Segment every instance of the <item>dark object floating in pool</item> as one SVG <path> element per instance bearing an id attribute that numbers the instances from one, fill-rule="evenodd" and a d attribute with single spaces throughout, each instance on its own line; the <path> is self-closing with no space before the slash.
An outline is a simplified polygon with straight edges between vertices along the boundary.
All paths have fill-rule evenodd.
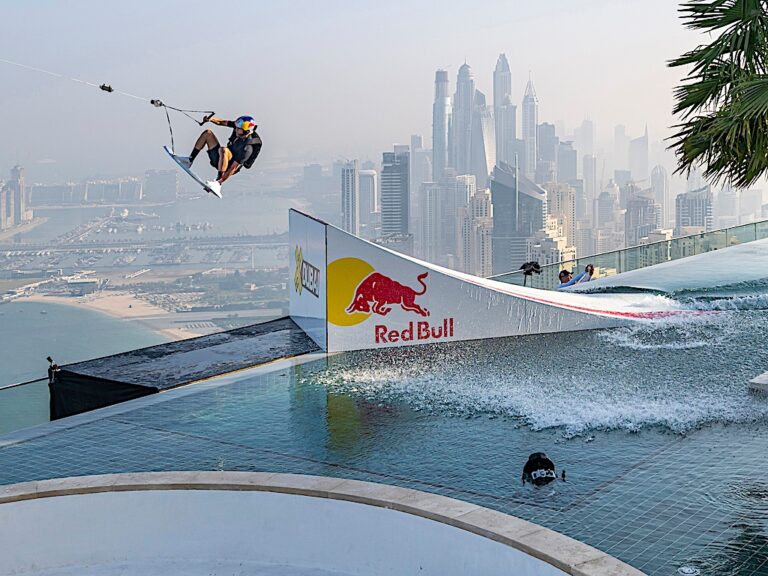
<path id="1" fill-rule="evenodd" d="M 679 575 L 686 576 L 698 576 L 701 574 L 699 569 L 695 567 L 691 566 L 681 566 L 677 571 Z"/>
<path id="2" fill-rule="evenodd" d="M 544 452 L 537 452 L 530 455 L 524 467 L 521 479 L 523 483 L 529 482 L 536 486 L 543 486 L 557 479 L 554 463 Z M 562 476 L 562 480 L 565 481 L 565 472 L 563 469 Z"/>

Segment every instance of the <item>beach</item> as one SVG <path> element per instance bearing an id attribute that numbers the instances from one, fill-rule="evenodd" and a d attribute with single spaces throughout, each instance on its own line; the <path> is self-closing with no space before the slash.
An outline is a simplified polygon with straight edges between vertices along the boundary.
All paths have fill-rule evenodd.
<path id="1" fill-rule="evenodd" d="M 181 340 L 207 334 L 213 331 L 210 326 L 199 329 L 190 328 L 186 323 L 181 327 L 170 327 L 171 320 L 175 315 L 138 297 L 131 292 L 123 291 L 103 291 L 79 297 L 52 296 L 37 294 L 16 298 L 18 302 L 52 303 L 80 307 L 105 314 L 123 320 L 139 323 L 170 340 Z"/>

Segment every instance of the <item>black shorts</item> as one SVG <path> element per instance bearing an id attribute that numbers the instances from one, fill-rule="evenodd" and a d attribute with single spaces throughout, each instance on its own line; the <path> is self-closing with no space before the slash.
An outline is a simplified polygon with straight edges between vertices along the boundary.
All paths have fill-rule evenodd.
<path id="1" fill-rule="evenodd" d="M 211 166 L 218 170 L 221 146 L 217 145 L 216 147 L 207 150 L 207 152 Z"/>
<path id="2" fill-rule="evenodd" d="M 212 166 L 218 170 L 220 155 L 220 151 L 222 147 L 220 145 L 208 150 L 207 152 L 211 166 Z M 261 149 L 261 145 L 262 144 L 258 143 L 253 146 L 253 161 L 255 161 L 259 154 Z M 241 167 L 243 164 L 243 158 L 236 158 L 233 156 L 231 160 L 238 163 Z"/>

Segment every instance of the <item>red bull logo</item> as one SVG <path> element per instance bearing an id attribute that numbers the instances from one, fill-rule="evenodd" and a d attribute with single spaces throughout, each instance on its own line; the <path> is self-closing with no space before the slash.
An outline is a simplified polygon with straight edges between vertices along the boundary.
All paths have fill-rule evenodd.
<path id="1" fill-rule="evenodd" d="M 417 296 L 425 294 L 427 290 L 427 286 L 424 280 L 428 277 L 428 271 L 417 276 L 417 280 L 421 285 L 421 290 L 417 291 L 410 287 L 402 284 L 378 272 L 372 272 L 362 280 L 355 290 L 353 298 L 346 310 L 347 315 L 359 312 L 366 313 L 374 313 L 385 317 L 391 310 L 393 306 L 400 306 L 402 310 L 416 313 L 424 317 L 429 317 L 429 311 L 415 302 Z"/>
<path id="2" fill-rule="evenodd" d="M 369 263 L 361 259 L 348 257 L 332 261 L 328 267 L 328 322 L 338 327 L 347 329 L 365 322 L 372 316 L 378 318 L 380 322 L 361 329 L 369 332 L 374 344 L 410 343 L 424 343 L 454 338 L 454 319 L 449 317 L 431 321 L 434 311 L 430 311 L 425 302 L 429 289 L 430 271 L 422 271 L 409 279 L 399 276 L 394 278 L 374 269 Z M 391 323 L 382 322 L 383 318 L 391 319 Z"/>

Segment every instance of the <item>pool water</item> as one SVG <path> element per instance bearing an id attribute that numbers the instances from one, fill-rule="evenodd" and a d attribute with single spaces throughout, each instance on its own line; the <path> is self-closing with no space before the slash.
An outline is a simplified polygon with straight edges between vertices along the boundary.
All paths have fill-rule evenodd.
<path id="1" fill-rule="evenodd" d="M 704 575 L 768 575 L 768 398 L 749 393 L 746 381 L 767 369 L 768 313 L 758 286 L 725 293 L 677 295 L 693 309 L 709 312 L 682 320 L 655 321 L 617 329 L 345 354 L 258 376 L 245 375 L 231 383 L 168 400 L 0 448 L 0 483 L 74 475 L 153 470 L 248 470 L 319 474 L 401 485 L 471 501 L 542 524 L 601 549 L 652 575 L 675 574 L 680 567 L 693 566 Z M 520 474 L 529 453 L 544 450 L 568 477 L 542 489 L 521 485 Z"/>

